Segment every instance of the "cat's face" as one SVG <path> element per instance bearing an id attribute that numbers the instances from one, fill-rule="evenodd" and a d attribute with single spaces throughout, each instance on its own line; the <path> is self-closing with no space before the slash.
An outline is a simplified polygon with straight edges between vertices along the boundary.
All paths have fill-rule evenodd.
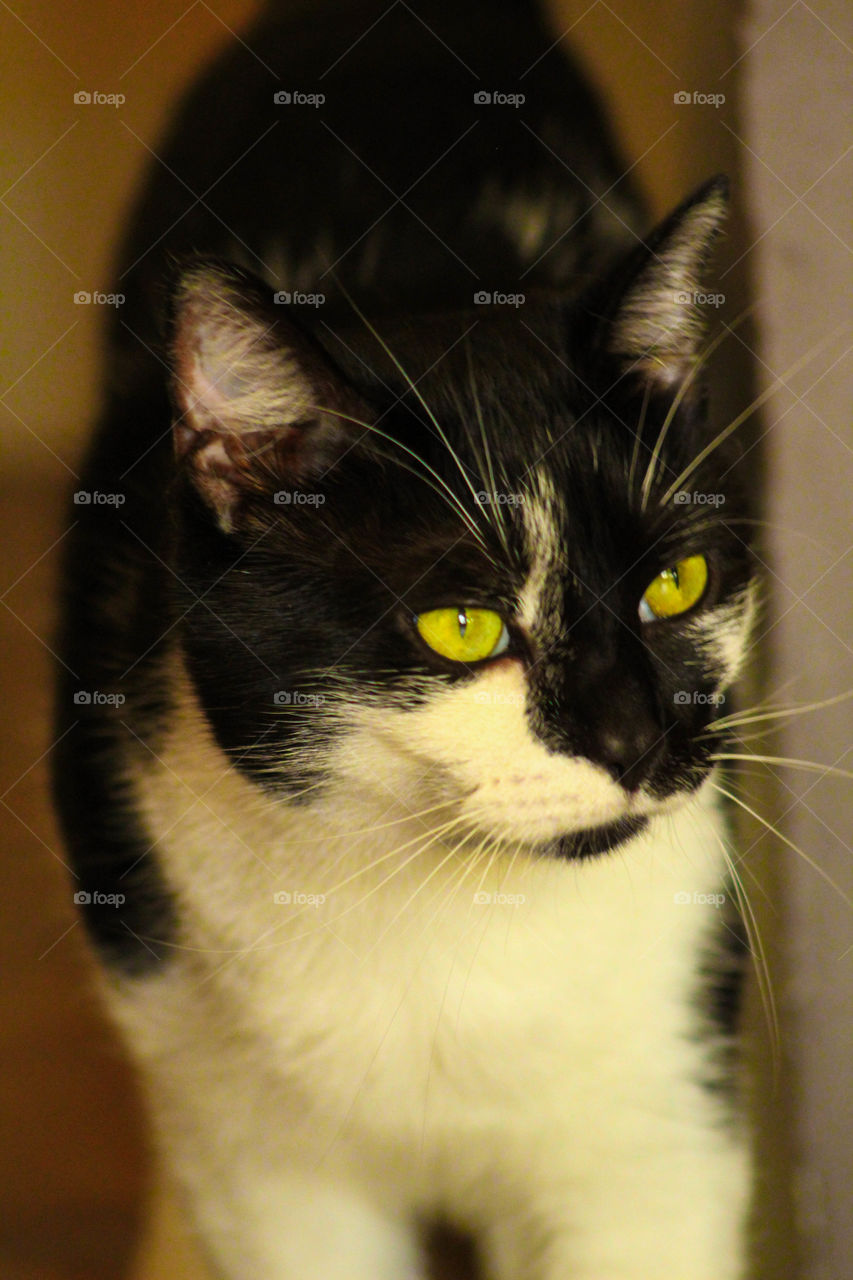
<path id="1" fill-rule="evenodd" d="M 238 766 L 285 798 L 317 781 L 447 819 L 457 837 L 578 856 L 609 849 L 695 789 L 710 770 L 708 727 L 741 661 L 751 612 L 750 561 L 727 449 L 701 456 L 713 437 L 689 378 L 692 331 L 676 344 L 674 305 L 661 323 L 654 351 L 637 290 L 653 305 L 649 275 L 641 266 L 608 315 L 592 326 L 589 299 L 573 308 L 548 300 L 519 317 L 483 318 L 448 355 L 448 335 L 464 333 L 470 321 L 447 319 L 416 335 L 401 335 L 390 358 L 367 333 L 327 342 L 338 366 L 286 323 L 273 327 L 261 293 L 216 268 L 198 266 L 185 279 L 178 299 L 174 346 L 182 420 L 175 437 L 185 465 L 177 572 L 198 598 L 183 622 L 189 668 L 217 738 Z"/>

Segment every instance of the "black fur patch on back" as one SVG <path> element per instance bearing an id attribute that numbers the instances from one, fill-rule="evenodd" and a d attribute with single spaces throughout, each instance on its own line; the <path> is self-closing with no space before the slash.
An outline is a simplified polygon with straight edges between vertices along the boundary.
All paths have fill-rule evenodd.
<path id="1" fill-rule="evenodd" d="M 711 1038 L 710 1068 L 703 1080 L 704 1086 L 733 1103 L 737 1096 L 737 1080 L 739 1060 L 738 1043 L 746 969 L 750 950 L 746 929 L 728 883 L 723 886 L 724 901 L 713 924 L 712 933 L 699 965 L 696 1004 L 702 1020 L 704 1030 L 700 1034 Z"/>
<path id="2" fill-rule="evenodd" d="M 164 393 L 149 375 L 112 402 L 82 469 L 63 569 L 64 607 L 57 645 L 62 662 L 55 693 L 56 746 L 51 759 L 53 792 L 74 876 L 68 891 L 76 896 L 93 941 L 110 964 L 127 973 L 145 973 L 162 960 L 174 935 L 175 912 L 152 841 L 137 810 L 131 779 L 134 769 L 151 759 L 168 718 L 165 647 L 174 639 L 163 567 L 170 530 L 162 500 L 171 459 L 169 438 L 151 448 L 151 425 L 169 420 Z"/>
<path id="3" fill-rule="evenodd" d="M 54 767 L 54 795 L 63 824 L 66 846 L 76 876 L 71 890 L 93 940 L 107 963 L 126 973 L 136 975 L 148 972 L 168 954 L 164 945 L 174 937 L 175 922 L 173 902 L 165 886 L 151 840 L 134 811 L 134 798 L 128 785 L 120 776 L 120 754 L 110 734 L 79 723 L 72 725 L 56 749 Z"/>

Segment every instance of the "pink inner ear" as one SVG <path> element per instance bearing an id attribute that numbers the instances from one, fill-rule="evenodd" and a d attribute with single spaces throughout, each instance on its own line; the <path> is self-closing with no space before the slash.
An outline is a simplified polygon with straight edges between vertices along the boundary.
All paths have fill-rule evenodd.
<path id="1" fill-rule="evenodd" d="M 225 385 L 221 388 L 210 376 L 204 356 L 199 348 L 188 353 L 185 360 L 179 346 L 176 350 L 179 379 L 176 386 L 177 395 L 184 414 L 196 430 L 208 428 L 226 432 L 240 432 L 239 422 L 231 420 L 229 401 L 227 396 L 228 368 L 219 368 L 218 375 Z"/>
<path id="2" fill-rule="evenodd" d="M 239 282 L 221 270 L 205 267 L 190 273 L 180 288 L 177 301 L 177 320 L 173 342 L 174 392 L 184 426 L 196 431 L 213 430 L 233 435 L 285 426 L 311 415 L 317 397 L 313 382 L 295 347 L 284 341 L 278 321 L 265 313 L 258 299 L 242 291 Z"/>
<path id="3" fill-rule="evenodd" d="M 712 244 L 722 225 L 727 206 L 724 187 L 718 182 L 709 187 L 705 195 L 676 214 L 664 238 L 656 244 L 643 269 L 628 290 L 613 321 L 609 341 L 610 351 L 622 358 L 627 369 L 636 370 L 648 381 L 667 391 L 679 385 L 693 367 L 707 327 L 707 310 L 700 305 L 702 270 Z"/>
<path id="4" fill-rule="evenodd" d="M 192 482 L 226 532 L 234 529 L 244 504 L 321 473 L 347 448 L 351 438 L 341 423 L 348 409 L 355 421 L 364 420 L 367 409 L 318 348 L 298 328 L 276 312 L 262 288 L 217 265 L 201 264 L 186 273 L 177 291 L 172 348 L 173 373 L 172 390 L 178 413 L 174 426 L 175 450 Z"/>

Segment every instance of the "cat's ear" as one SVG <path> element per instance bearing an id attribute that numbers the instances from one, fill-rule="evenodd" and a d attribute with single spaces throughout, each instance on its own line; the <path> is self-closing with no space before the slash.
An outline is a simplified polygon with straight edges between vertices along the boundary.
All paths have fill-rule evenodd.
<path id="1" fill-rule="evenodd" d="M 231 532 L 247 499 L 309 482 L 331 467 L 352 444 L 352 419 L 364 419 L 365 407 L 314 341 L 295 326 L 276 305 L 271 292 L 236 269 L 213 262 L 197 261 L 182 272 L 173 289 L 170 318 L 171 394 L 175 412 L 173 430 L 176 455 L 224 530 Z"/>
<path id="2" fill-rule="evenodd" d="M 653 390 L 667 391 L 678 386 L 696 361 L 706 330 L 708 295 L 702 291 L 703 274 L 714 242 L 720 232 L 728 210 L 728 182 L 722 175 L 707 182 L 685 201 L 631 258 L 615 311 L 610 315 L 605 338 L 608 355 L 616 357 L 623 371 L 636 371 Z"/>

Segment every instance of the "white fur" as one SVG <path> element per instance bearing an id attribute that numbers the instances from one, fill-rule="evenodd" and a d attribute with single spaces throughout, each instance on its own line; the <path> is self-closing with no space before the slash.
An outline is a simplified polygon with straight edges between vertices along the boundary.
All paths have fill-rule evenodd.
<path id="1" fill-rule="evenodd" d="M 754 581 L 741 594 L 726 605 L 700 613 L 690 627 L 690 635 L 707 668 L 718 674 L 717 687 L 722 689 L 731 685 L 740 674 L 744 664 L 748 641 L 755 619 L 757 608 L 757 585 Z"/>
<path id="2" fill-rule="evenodd" d="M 545 467 L 540 467 L 531 474 L 524 503 L 521 507 L 526 546 L 530 567 L 519 601 L 518 616 L 521 624 L 531 635 L 535 630 L 546 643 L 555 640 L 560 632 L 562 621 L 559 606 L 559 598 L 552 598 L 548 591 L 549 584 L 554 580 L 555 570 L 561 569 L 560 579 L 564 576 L 566 558 L 561 539 L 558 514 L 560 505 L 551 477 Z"/>
<path id="3" fill-rule="evenodd" d="M 269 797 L 235 771 L 218 751 L 186 678 L 178 681 L 175 725 L 162 754 L 135 777 L 140 803 L 179 906 L 180 941 L 169 963 L 150 977 L 117 982 L 112 1000 L 147 1070 L 155 1113 L 211 1251 L 228 1280 L 414 1280 L 421 1276 L 408 1225 L 418 1216 L 443 1215 L 479 1231 L 490 1278 L 502 1280 L 733 1280 L 741 1275 L 741 1220 L 747 1197 L 748 1158 L 713 1095 L 701 1085 L 711 1047 L 697 1037 L 691 1009 L 700 941 L 710 932 L 723 869 L 722 824 L 707 787 L 680 810 L 629 798 L 601 769 L 548 752 L 528 731 L 519 664 L 507 660 L 439 693 L 418 710 L 361 709 L 350 713 L 328 788 L 296 805 Z M 580 864 L 535 856 L 530 843 L 631 812 L 655 813 L 647 831 L 615 853 Z"/>

